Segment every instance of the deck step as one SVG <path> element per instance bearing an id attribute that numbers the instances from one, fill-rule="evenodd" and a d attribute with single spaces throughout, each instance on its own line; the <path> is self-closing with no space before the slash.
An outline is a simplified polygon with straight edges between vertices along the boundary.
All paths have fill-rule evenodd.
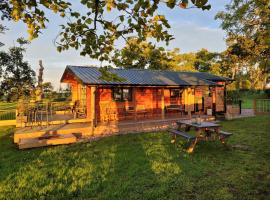
<path id="1" fill-rule="evenodd" d="M 19 149 L 24 149 L 40 147 L 55 145 L 68 144 L 75 143 L 77 140 L 76 136 L 72 134 L 66 134 L 64 135 L 53 135 L 40 137 L 36 138 L 32 138 L 20 139 L 19 143 L 18 144 Z"/>
<path id="2" fill-rule="evenodd" d="M 44 136 L 53 135 L 63 135 L 75 133 L 81 133 L 83 137 L 84 136 L 92 134 L 91 133 L 91 125 L 90 127 L 89 123 L 82 123 L 80 124 L 76 123 L 76 124 L 56 125 L 57 126 L 41 127 L 30 128 L 28 127 L 24 128 L 20 128 L 15 131 L 14 138 L 14 143 L 18 143 L 21 139 L 27 139 L 36 138 Z"/>

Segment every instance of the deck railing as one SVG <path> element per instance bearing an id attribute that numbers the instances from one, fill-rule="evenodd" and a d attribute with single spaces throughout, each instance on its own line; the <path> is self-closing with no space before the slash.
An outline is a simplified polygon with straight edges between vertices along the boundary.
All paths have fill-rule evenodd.
<path id="1" fill-rule="evenodd" d="M 255 114 L 270 114 L 270 99 L 254 99 L 254 110 Z"/>
<path id="2" fill-rule="evenodd" d="M 17 121 L 19 121 L 19 123 L 26 123 L 26 125 L 28 125 L 33 126 L 31 125 L 45 124 L 49 125 L 51 121 L 67 120 L 75 118 L 73 110 L 73 106 L 71 102 L 67 101 L 62 101 L 64 102 L 48 102 L 28 103 L 26 102 L 18 104 L 17 111 L 18 115 L 17 116 Z"/>

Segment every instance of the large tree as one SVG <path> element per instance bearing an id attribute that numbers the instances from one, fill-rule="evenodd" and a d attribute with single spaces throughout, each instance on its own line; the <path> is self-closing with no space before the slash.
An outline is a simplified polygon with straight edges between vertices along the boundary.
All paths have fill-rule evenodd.
<path id="1" fill-rule="evenodd" d="M 152 1 L 148 0 L 81 0 L 80 2 L 87 11 L 75 10 L 70 1 L 58 0 L 44 0 L 40 1 L 34 0 L 27 1 L 15 0 L 2 0 L 0 4 L 0 11 L 2 14 L 1 18 L 6 19 L 12 19 L 16 21 L 22 21 L 27 25 L 30 38 L 38 37 L 41 30 L 45 28 L 48 21 L 45 10 L 51 10 L 63 17 L 68 17 L 68 23 L 62 25 L 62 31 L 59 36 L 57 42 L 59 51 L 66 50 L 70 48 L 80 49 L 82 55 L 86 55 L 101 61 L 111 61 L 111 57 L 115 50 L 115 42 L 120 39 L 127 40 L 129 36 L 136 36 L 139 40 L 144 41 L 149 37 L 153 38 L 158 41 L 164 41 L 168 43 L 174 37 L 168 33 L 170 26 L 165 16 L 159 14 L 158 7 L 162 4 L 172 9 L 176 7 L 186 8 L 195 7 L 205 10 L 211 8 L 207 0 L 156 0 Z"/>
<path id="2" fill-rule="evenodd" d="M 7 52 L 3 51 L 0 51 L 0 71 L 2 75 L 0 78 L 0 94 L 5 97 L 8 101 L 15 100 L 25 96 L 29 96 L 34 86 L 35 80 L 35 73 L 26 61 L 24 61 L 23 56 L 25 49 L 22 44 L 25 44 L 25 40 L 19 39 L 20 46 L 15 46 L 10 48 Z"/>
<path id="3" fill-rule="evenodd" d="M 226 10 L 218 13 L 216 18 L 222 20 L 221 26 L 227 33 L 229 49 L 227 53 L 229 53 L 231 58 L 233 57 L 239 61 L 236 65 L 252 67 L 259 67 L 262 73 L 261 79 L 262 78 L 265 86 L 266 81 L 269 76 L 270 70 L 270 4 L 270 0 L 234 0 L 226 6 Z"/>
<path id="4" fill-rule="evenodd" d="M 165 70 L 172 69 L 177 65 L 176 56 L 178 55 L 178 51 L 179 50 L 175 49 L 172 51 L 167 51 L 162 47 L 158 47 L 150 42 L 143 42 L 141 41 L 137 38 L 132 38 L 127 41 L 127 42 L 126 46 L 116 52 L 113 58 L 113 61 L 116 66 L 120 66 L 125 68 L 129 68 L 146 69 L 144 68 L 152 69 L 156 69 Z"/>
<path id="5" fill-rule="evenodd" d="M 219 53 L 213 52 L 211 52 L 206 49 L 201 49 L 201 50 L 195 53 L 195 61 L 194 63 L 195 69 L 201 72 L 210 72 L 214 70 L 214 68 L 218 62 L 219 57 Z"/>

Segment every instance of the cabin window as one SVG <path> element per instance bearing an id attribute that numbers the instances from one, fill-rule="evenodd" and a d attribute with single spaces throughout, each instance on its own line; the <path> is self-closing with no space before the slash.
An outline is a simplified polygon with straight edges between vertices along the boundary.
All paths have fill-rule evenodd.
<path id="1" fill-rule="evenodd" d="M 132 89 L 130 88 L 113 88 L 113 99 L 116 101 L 132 101 Z"/>
<path id="2" fill-rule="evenodd" d="M 170 92 L 170 96 L 171 98 L 175 98 L 180 97 L 180 90 L 178 89 L 171 89 Z"/>

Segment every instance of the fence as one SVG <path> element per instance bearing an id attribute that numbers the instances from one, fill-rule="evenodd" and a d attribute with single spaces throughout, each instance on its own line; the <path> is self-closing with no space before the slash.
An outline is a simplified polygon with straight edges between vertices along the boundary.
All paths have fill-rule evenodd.
<path id="1" fill-rule="evenodd" d="M 270 114 L 270 99 L 254 99 L 254 110 L 255 114 Z"/>
<path id="2" fill-rule="evenodd" d="M 0 120 L 15 120 L 16 118 L 16 111 L 15 109 L 13 110 L 0 110 Z"/>

